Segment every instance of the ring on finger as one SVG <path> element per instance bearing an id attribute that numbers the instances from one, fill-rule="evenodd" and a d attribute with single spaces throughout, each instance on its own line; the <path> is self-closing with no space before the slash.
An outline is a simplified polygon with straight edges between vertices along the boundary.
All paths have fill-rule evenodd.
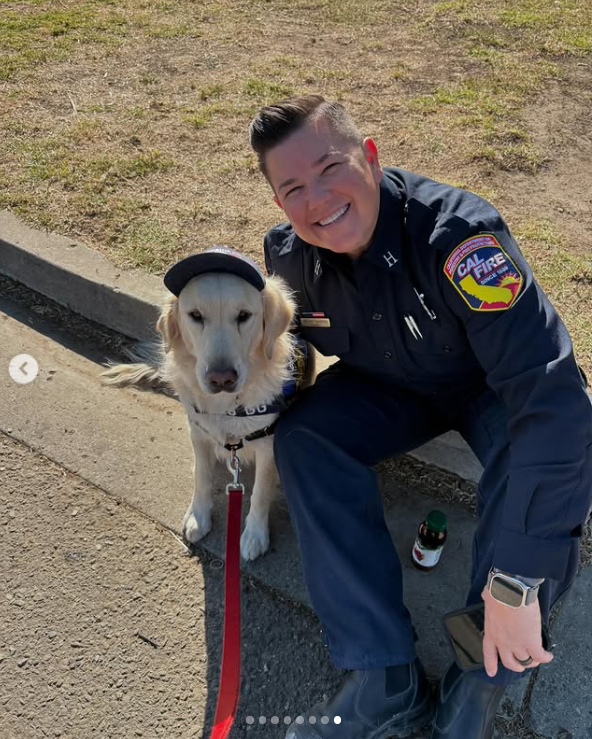
<path id="1" fill-rule="evenodd" d="M 527 659 L 523 660 L 519 659 L 515 656 L 516 661 L 521 665 L 526 667 L 533 663 L 533 659 L 530 655 Z"/>

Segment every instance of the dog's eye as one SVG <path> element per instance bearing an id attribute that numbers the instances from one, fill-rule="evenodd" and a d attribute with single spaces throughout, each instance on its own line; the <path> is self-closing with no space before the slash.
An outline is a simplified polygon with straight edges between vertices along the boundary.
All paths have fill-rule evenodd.
<path id="1" fill-rule="evenodd" d="M 238 323 L 243 323 L 247 321 L 252 315 L 251 313 L 245 310 L 243 310 L 239 312 L 237 319 Z"/>
<path id="2" fill-rule="evenodd" d="M 196 322 L 201 323 L 203 322 L 203 318 L 201 314 L 197 311 L 193 311 L 189 313 L 190 317 Z"/>

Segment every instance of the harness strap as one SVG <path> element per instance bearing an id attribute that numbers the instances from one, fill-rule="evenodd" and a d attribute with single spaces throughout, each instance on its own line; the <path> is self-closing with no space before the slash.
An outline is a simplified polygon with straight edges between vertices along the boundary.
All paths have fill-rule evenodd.
<path id="1" fill-rule="evenodd" d="M 275 419 L 273 423 L 262 429 L 252 433 L 244 437 L 234 444 L 224 444 L 223 447 L 229 451 L 237 451 L 243 447 L 245 441 L 252 441 L 269 436 L 273 435 L 279 419 Z"/>
<path id="2" fill-rule="evenodd" d="M 263 404 L 255 408 L 247 408 L 240 406 L 234 411 L 229 411 L 222 413 L 212 413 L 207 411 L 203 411 L 198 408 L 196 404 L 191 404 L 197 414 L 204 415 L 222 416 L 231 418 L 238 417 L 250 417 L 280 413 L 285 410 L 287 406 L 286 401 L 283 397 L 277 397 L 272 404 Z"/>

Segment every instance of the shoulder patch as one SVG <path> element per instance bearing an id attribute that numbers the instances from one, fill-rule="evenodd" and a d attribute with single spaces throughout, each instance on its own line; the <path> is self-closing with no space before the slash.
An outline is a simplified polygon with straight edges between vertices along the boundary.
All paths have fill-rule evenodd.
<path id="1" fill-rule="evenodd" d="M 497 311 L 506 310 L 512 306 L 518 296 L 523 283 L 523 276 L 494 236 L 490 234 L 483 234 L 469 238 L 456 247 L 447 260 L 444 266 L 444 272 L 471 309 L 475 311 Z"/>

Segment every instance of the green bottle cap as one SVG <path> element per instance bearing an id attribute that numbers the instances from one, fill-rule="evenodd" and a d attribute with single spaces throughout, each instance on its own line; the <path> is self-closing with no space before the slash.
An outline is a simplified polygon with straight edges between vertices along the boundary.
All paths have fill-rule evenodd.
<path id="1" fill-rule="evenodd" d="M 447 523 L 446 515 L 442 512 L 438 510 L 432 510 L 428 515 L 426 521 L 428 528 L 440 532 L 446 531 Z"/>

